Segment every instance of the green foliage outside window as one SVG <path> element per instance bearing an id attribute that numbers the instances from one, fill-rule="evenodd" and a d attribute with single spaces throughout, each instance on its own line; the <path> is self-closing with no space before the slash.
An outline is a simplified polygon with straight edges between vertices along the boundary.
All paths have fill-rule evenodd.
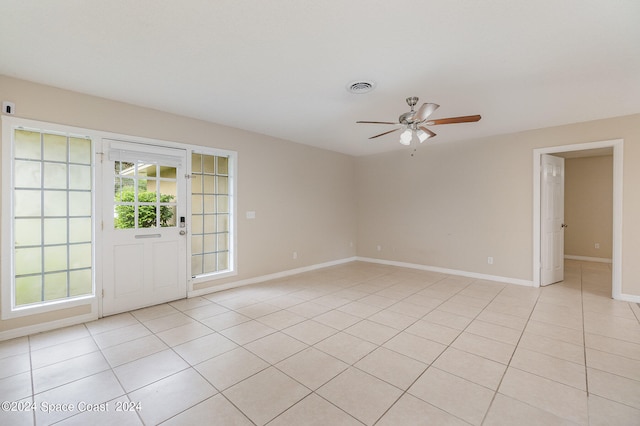
<path id="1" fill-rule="evenodd" d="M 135 228 L 135 205 L 115 205 L 116 215 L 114 224 L 116 229 L 128 229 Z M 150 228 L 156 226 L 156 205 L 152 204 L 146 205 L 138 204 L 138 228 Z M 170 222 L 174 215 L 172 209 L 168 206 L 161 205 L 160 208 L 160 226 L 165 227 L 170 226 Z M 116 202 L 135 202 L 135 194 L 133 189 L 123 189 L 116 197 Z M 150 192 L 147 191 L 138 193 L 138 203 L 156 203 L 156 192 Z M 170 203 L 175 197 L 167 194 L 160 194 L 160 203 Z"/>

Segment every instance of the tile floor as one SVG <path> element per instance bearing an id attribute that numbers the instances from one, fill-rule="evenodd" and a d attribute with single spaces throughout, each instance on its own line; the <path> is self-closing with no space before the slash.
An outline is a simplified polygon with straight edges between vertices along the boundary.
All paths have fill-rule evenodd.
<path id="1" fill-rule="evenodd" d="M 566 261 L 566 281 L 542 290 L 422 271 L 355 262 L 266 283 L 152 307 L 80 325 L 0 343 L 0 400 L 14 402 L 0 410 L 0 425 L 166 424 L 171 425 L 428 425 L 639 425 L 640 419 L 640 309 L 638 305 L 610 300 L 610 266 Z"/>

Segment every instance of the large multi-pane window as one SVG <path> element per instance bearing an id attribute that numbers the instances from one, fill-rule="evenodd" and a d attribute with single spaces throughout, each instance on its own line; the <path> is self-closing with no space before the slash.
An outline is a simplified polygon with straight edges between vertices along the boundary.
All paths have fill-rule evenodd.
<path id="1" fill-rule="evenodd" d="M 191 185 L 192 191 L 191 244 L 191 273 L 193 277 L 230 270 L 231 193 L 230 188 L 229 157 L 225 156 L 208 155 L 199 153 L 192 153 Z"/>
<path id="2" fill-rule="evenodd" d="M 93 294 L 92 266 L 92 205 L 92 142 L 90 138 L 22 129 L 14 129 L 13 134 L 13 204 L 12 220 L 13 232 L 13 280 L 12 303 L 14 307 L 22 307 Z"/>

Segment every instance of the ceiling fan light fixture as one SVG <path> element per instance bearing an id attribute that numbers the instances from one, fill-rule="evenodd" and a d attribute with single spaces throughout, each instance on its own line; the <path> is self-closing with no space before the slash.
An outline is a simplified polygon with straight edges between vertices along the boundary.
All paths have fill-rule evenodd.
<path id="1" fill-rule="evenodd" d="M 413 133 L 410 129 L 406 129 L 401 133 L 400 138 L 400 143 L 403 145 L 409 146 L 410 145 L 413 138 Z"/>
<path id="2" fill-rule="evenodd" d="M 420 143 L 422 143 L 430 137 L 430 135 L 425 132 L 424 131 L 419 129 L 419 130 L 416 131 L 416 134 L 418 138 Z"/>

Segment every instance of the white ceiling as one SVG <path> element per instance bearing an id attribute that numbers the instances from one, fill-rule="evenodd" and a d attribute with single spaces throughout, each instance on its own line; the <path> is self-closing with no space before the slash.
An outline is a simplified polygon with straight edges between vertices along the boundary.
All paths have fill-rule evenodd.
<path id="1" fill-rule="evenodd" d="M 481 122 L 431 127 L 439 135 L 429 143 L 441 143 L 640 112 L 640 0 L 348 0 L 172 0 L 76 0 L 54 1 L 30 0 L 0 0 L 0 74 L 11 76 L 192 117 L 354 155 L 362 155 L 400 149 L 397 133 L 371 140 L 366 139 L 392 126 L 355 124 L 356 120 L 394 121 L 408 109 L 404 98 L 412 96 L 442 105 L 431 118 L 482 114 Z M 345 86 L 350 82 L 365 79 L 377 81 L 377 90 L 367 94 L 349 94 Z"/>

